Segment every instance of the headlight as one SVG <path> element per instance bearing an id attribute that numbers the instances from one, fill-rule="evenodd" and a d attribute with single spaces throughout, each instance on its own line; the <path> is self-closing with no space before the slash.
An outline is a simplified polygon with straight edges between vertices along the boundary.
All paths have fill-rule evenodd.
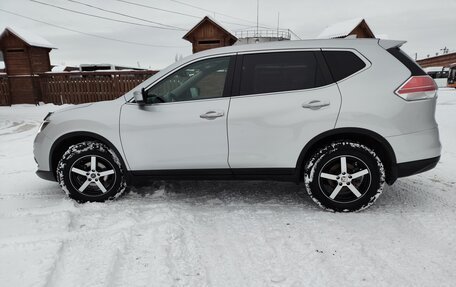
<path id="1" fill-rule="evenodd" d="M 49 112 L 43 120 L 44 121 L 40 124 L 39 131 L 40 133 L 50 122 L 50 120 L 49 119 L 52 113 L 53 112 Z"/>

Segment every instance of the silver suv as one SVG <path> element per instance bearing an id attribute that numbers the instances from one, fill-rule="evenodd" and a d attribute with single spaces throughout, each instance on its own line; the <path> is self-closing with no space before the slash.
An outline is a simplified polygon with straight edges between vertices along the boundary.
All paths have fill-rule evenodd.
<path id="1" fill-rule="evenodd" d="M 319 206 L 335 211 L 357 211 L 370 206 L 382 192 L 385 182 L 392 185 L 397 178 L 416 174 L 433 168 L 439 160 L 441 148 L 435 114 L 437 88 L 434 81 L 399 48 L 405 42 L 373 39 L 288 41 L 253 45 L 242 45 L 210 50 L 192 55 L 159 72 L 117 100 L 73 106 L 47 115 L 35 140 L 34 153 L 38 166 L 37 174 L 44 179 L 56 180 L 70 197 L 78 201 L 101 201 L 116 198 L 141 179 L 205 179 L 281 180 L 303 183 L 307 192 Z"/>

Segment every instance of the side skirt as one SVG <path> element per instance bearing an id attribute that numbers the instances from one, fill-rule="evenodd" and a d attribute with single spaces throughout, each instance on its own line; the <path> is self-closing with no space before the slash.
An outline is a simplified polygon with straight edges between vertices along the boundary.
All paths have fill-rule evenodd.
<path id="1" fill-rule="evenodd" d="M 279 181 L 294 182 L 299 183 L 299 177 L 295 168 L 254 168 L 250 169 L 203 169 L 181 170 L 159 170 L 137 171 L 131 171 L 132 185 L 140 184 L 152 180 L 258 180 Z"/>

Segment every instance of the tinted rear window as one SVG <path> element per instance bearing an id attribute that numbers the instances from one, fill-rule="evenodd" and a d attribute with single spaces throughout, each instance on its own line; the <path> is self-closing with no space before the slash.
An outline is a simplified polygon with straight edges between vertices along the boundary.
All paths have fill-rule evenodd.
<path id="1" fill-rule="evenodd" d="M 319 65 L 314 52 L 310 51 L 302 52 L 282 52 L 244 55 L 242 65 L 240 89 L 240 95 L 288 91 L 313 88 L 323 86 L 327 84 Z"/>
<path id="2" fill-rule="evenodd" d="M 356 55 L 352 52 L 348 51 L 323 51 L 323 54 L 326 60 L 334 80 L 335 81 L 339 81 L 361 70 L 366 67 L 366 64 Z"/>
<path id="3" fill-rule="evenodd" d="M 394 47 L 387 50 L 390 54 L 391 54 L 402 63 L 411 71 L 413 77 L 414 76 L 419 76 L 426 75 L 425 71 L 411 58 L 398 47 Z"/>

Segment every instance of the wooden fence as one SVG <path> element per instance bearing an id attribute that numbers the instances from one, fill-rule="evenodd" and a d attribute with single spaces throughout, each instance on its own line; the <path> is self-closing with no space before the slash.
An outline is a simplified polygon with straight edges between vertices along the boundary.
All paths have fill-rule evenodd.
<path id="1" fill-rule="evenodd" d="M 6 75 L 0 75 L 0 106 L 9 105 L 10 103 L 9 88 L 8 83 L 8 79 Z"/>
<path id="2" fill-rule="evenodd" d="M 158 71 L 112 71 L 108 72 L 80 72 L 50 73 L 40 74 L 40 85 L 42 101 L 46 103 L 63 104 L 75 104 L 115 99 L 120 96 L 129 91 Z"/>

